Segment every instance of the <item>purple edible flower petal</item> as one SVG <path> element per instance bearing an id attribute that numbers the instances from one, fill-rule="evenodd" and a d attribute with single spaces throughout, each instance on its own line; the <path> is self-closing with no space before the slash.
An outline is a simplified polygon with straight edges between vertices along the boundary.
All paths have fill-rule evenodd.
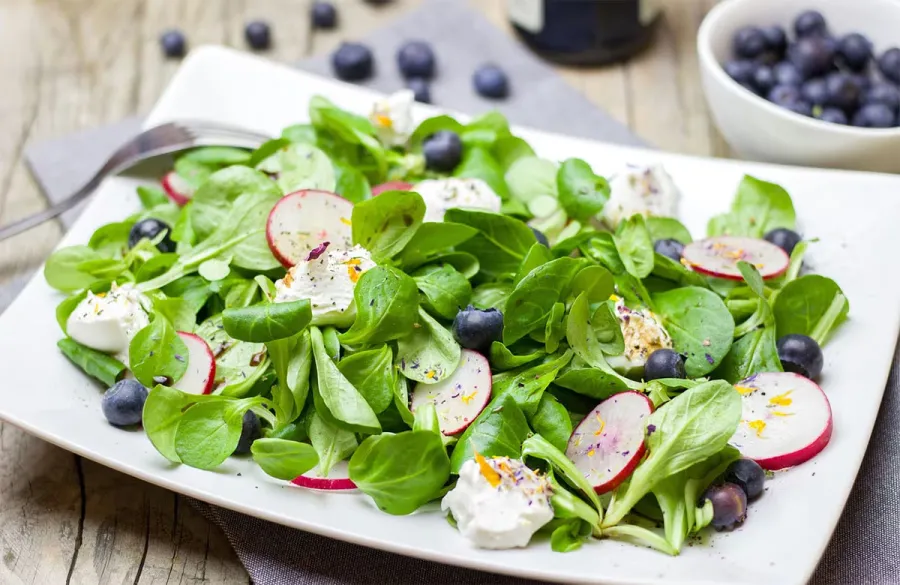
<path id="1" fill-rule="evenodd" d="M 330 243 L 329 241 L 325 241 L 311 250 L 307 256 L 306 261 L 312 261 L 318 259 L 326 250 Z"/>

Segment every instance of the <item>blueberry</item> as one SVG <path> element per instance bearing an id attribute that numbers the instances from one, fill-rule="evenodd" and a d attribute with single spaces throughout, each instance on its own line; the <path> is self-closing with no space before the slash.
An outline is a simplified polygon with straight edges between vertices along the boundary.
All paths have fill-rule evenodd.
<path id="1" fill-rule="evenodd" d="M 118 426 L 129 426 L 141 423 L 143 407 L 148 395 L 148 389 L 135 379 L 125 379 L 116 383 L 105 392 L 101 401 L 101 408 L 109 423 Z"/>
<path id="2" fill-rule="evenodd" d="M 241 434 L 237 445 L 234 451 L 235 454 L 245 454 L 250 453 L 251 447 L 254 441 L 262 436 L 261 425 L 259 418 L 252 410 L 247 410 L 243 416 Z"/>
<path id="3" fill-rule="evenodd" d="M 839 39 L 837 47 L 837 55 L 841 62 L 849 69 L 853 71 L 862 71 L 867 65 L 872 56 L 872 45 L 865 36 L 857 33 L 851 33 Z"/>
<path id="4" fill-rule="evenodd" d="M 701 504 L 708 500 L 712 503 L 713 511 L 713 517 L 710 524 L 718 531 L 731 530 L 742 523 L 747 517 L 747 496 L 739 486 L 733 483 L 724 483 L 709 487 L 702 497 Z"/>
<path id="5" fill-rule="evenodd" d="M 724 68 L 727 75 L 737 82 L 745 86 L 752 84 L 754 74 L 758 66 L 753 61 L 745 60 L 733 60 L 725 63 Z"/>
<path id="6" fill-rule="evenodd" d="M 670 349 L 658 349 L 650 354 L 644 366 L 644 379 L 648 381 L 663 378 L 685 378 L 685 374 L 684 361 L 681 355 Z"/>
<path id="7" fill-rule="evenodd" d="M 849 121 L 844 111 L 838 108 L 831 107 L 827 107 L 822 109 L 817 115 L 813 115 L 818 119 L 827 122 L 837 124 L 847 125 Z"/>
<path id="8" fill-rule="evenodd" d="M 748 59 L 753 59 L 758 57 L 766 51 L 767 47 L 766 37 L 758 27 L 752 26 L 747 26 L 740 29 L 735 33 L 733 41 L 733 49 L 735 54 L 740 57 Z"/>
<path id="9" fill-rule="evenodd" d="M 810 10 L 804 12 L 797 16 L 794 22 L 794 31 L 798 37 L 804 37 L 814 35 L 822 35 L 827 34 L 827 25 L 825 19 L 822 14 L 816 11 Z"/>
<path id="10" fill-rule="evenodd" d="M 735 461 L 727 468 L 724 477 L 725 482 L 734 484 L 741 488 L 749 501 L 753 501 L 763 494 L 766 477 L 765 472 L 756 462 L 751 459 L 742 458 Z"/>
<path id="11" fill-rule="evenodd" d="M 781 248 L 790 256 L 796 246 L 803 238 L 795 231 L 785 228 L 775 228 L 764 235 L 765 240 Z"/>
<path id="12" fill-rule="evenodd" d="M 435 55 L 430 45 L 423 41 L 408 41 L 401 46 L 397 53 L 397 60 L 398 66 L 403 77 L 408 79 L 415 77 L 429 79 L 433 77 L 435 69 Z"/>
<path id="13" fill-rule="evenodd" d="M 778 339 L 776 345 L 778 357 L 785 371 L 797 373 L 812 380 L 816 378 L 821 374 L 824 364 L 824 356 L 818 343 L 810 337 L 800 334 L 788 334 Z"/>
<path id="14" fill-rule="evenodd" d="M 675 239 L 661 239 L 655 241 L 653 245 L 654 252 L 667 257 L 677 262 L 680 262 L 682 258 L 682 253 L 685 247 L 683 243 Z"/>
<path id="15" fill-rule="evenodd" d="M 787 36 L 783 27 L 775 25 L 764 27 L 760 29 L 765 39 L 767 51 L 771 53 L 779 59 L 784 55 L 787 45 Z"/>
<path id="16" fill-rule="evenodd" d="M 334 71 L 337 77 L 346 81 L 358 81 L 366 79 L 372 75 L 373 69 L 373 58 L 371 50 L 365 45 L 358 43 L 350 43 L 344 42 L 340 46 L 331 56 L 331 60 Z"/>
<path id="17" fill-rule="evenodd" d="M 853 74 L 850 74 L 856 84 L 862 92 L 868 91 L 873 85 L 873 79 L 869 77 L 869 75 L 865 73 L 857 73 Z"/>
<path id="18" fill-rule="evenodd" d="M 752 83 L 757 92 L 766 96 L 777 83 L 776 77 L 772 67 L 765 65 L 760 65 L 755 71 L 752 78 Z"/>
<path id="19" fill-rule="evenodd" d="M 443 130 L 430 135 L 423 143 L 423 151 L 426 167 L 431 170 L 442 172 L 450 172 L 458 165 L 462 157 L 462 142 L 458 134 L 452 131 Z"/>
<path id="20" fill-rule="evenodd" d="M 788 61 L 782 61 L 773 66 L 773 72 L 776 79 L 776 85 L 785 85 L 798 86 L 802 84 L 804 78 L 797 67 L 792 63 Z"/>
<path id="21" fill-rule="evenodd" d="M 551 246 L 547 237 L 544 233 L 537 229 L 532 227 L 531 229 L 535 236 L 537 240 L 537 242 L 548 248 Z"/>
<path id="22" fill-rule="evenodd" d="M 895 83 L 900 83 L 900 48 L 896 48 L 887 49 L 878 59 L 878 67 L 882 74 L 889 80 Z"/>
<path id="23" fill-rule="evenodd" d="M 311 10 L 312 23 L 315 28 L 326 29 L 330 29 L 335 27 L 337 22 L 337 12 L 333 4 L 329 2 L 317 1 L 313 3 Z"/>
<path id="24" fill-rule="evenodd" d="M 184 56 L 186 49 L 186 40 L 184 34 L 179 30 L 175 29 L 171 29 L 164 32 L 160 37 L 160 43 L 166 57 L 175 58 Z"/>
<path id="25" fill-rule="evenodd" d="M 503 326 L 503 314 L 496 309 L 479 310 L 470 305 L 458 312 L 452 324 L 452 332 L 455 339 L 462 347 L 487 353 L 493 341 L 501 341 Z"/>
<path id="26" fill-rule="evenodd" d="M 800 92 L 803 99 L 815 105 L 821 105 L 826 103 L 828 95 L 826 79 L 820 77 L 807 80 L 801 86 Z"/>
<path id="27" fill-rule="evenodd" d="M 169 225 L 159 219 L 153 218 L 146 218 L 134 224 L 129 233 L 128 242 L 129 247 L 133 247 L 141 240 L 145 238 L 149 240 L 153 240 L 165 229 L 166 233 L 156 246 L 161 252 L 166 253 L 175 252 L 176 246 L 171 237 L 171 229 Z"/>
<path id="28" fill-rule="evenodd" d="M 834 50 L 833 43 L 820 37 L 807 37 L 799 40 L 788 48 L 788 58 L 798 69 L 805 78 L 821 75 L 831 70 L 833 66 Z"/>
<path id="29" fill-rule="evenodd" d="M 431 104 L 431 99 L 430 88 L 428 80 L 421 78 L 412 78 L 407 81 L 407 88 L 413 91 L 415 101 L 423 103 Z"/>
<path id="30" fill-rule="evenodd" d="M 507 75 L 502 69 L 495 65 L 491 64 L 486 64 L 478 68 L 474 73 L 473 78 L 473 82 L 476 92 L 483 97 L 498 99 L 507 97 L 509 93 L 509 83 Z"/>
<path id="31" fill-rule="evenodd" d="M 789 103 L 783 105 L 783 107 L 795 113 L 805 116 L 812 116 L 813 111 L 813 107 L 810 103 L 803 100 Z"/>
<path id="32" fill-rule="evenodd" d="M 852 124 L 858 127 L 881 128 L 889 128 L 897 125 L 897 116 L 891 108 L 883 104 L 876 103 L 862 106 L 854 115 L 852 119 Z"/>
<path id="33" fill-rule="evenodd" d="M 864 92 L 861 99 L 862 105 L 875 104 L 882 104 L 890 108 L 893 112 L 897 112 L 900 107 L 900 91 L 894 85 L 884 82 L 877 82 Z"/>
<path id="34" fill-rule="evenodd" d="M 802 98 L 799 87 L 788 85 L 778 85 L 768 94 L 767 99 L 779 106 L 790 110 L 800 114 L 809 116 L 812 112 L 812 107 L 810 103 Z"/>
<path id="35" fill-rule="evenodd" d="M 268 49 L 271 45 L 271 34 L 270 25 L 265 21 L 252 21 L 246 24 L 244 33 L 246 41 L 252 49 L 259 50 L 263 50 Z"/>
<path id="36" fill-rule="evenodd" d="M 854 79 L 848 74 L 841 72 L 835 72 L 830 74 L 826 78 L 826 100 L 825 104 L 847 111 L 855 110 L 858 106 L 861 92 Z"/>

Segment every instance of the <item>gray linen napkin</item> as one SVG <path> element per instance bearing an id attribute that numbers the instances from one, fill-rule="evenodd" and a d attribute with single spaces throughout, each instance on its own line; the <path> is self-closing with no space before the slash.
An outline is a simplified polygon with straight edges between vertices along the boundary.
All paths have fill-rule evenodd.
<path id="1" fill-rule="evenodd" d="M 567 134 L 638 146 L 641 141 L 570 87 L 546 65 L 497 30 L 480 15 L 455 0 L 433 0 L 422 8 L 402 17 L 363 40 L 374 49 L 379 68 L 376 77 L 367 85 L 386 92 L 403 87 L 393 59 L 397 46 L 404 39 L 425 38 L 435 46 L 440 70 L 431 90 L 435 104 L 474 114 L 498 107 L 515 123 Z M 192 504 L 221 528 L 257 585 L 443 584 L 506 584 L 527 585 L 531 582 L 402 557 L 299 531 L 192 500 Z M 818 585 L 897 583 L 900 572 L 900 513 L 895 494 L 900 493 L 900 453 L 895 430 L 900 423 L 900 359 L 896 359 L 869 450 L 842 520 L 812 582 Z M 33 145 L 25 151 L 28 164 L 50 201 L 62 200 L 86 179 L 85 173 L 100 166 L 114 148 L 139 131 L 141 119 L 133 118 L 120 123 Z M 502 64 L 512 78 L 512 98 L 503 102 L 491 102 L 478 97 L 471 89 L 471 73 L 476 66 L 489 60 Z M 0 309 L 5 308 L 28 278 L 24 274 L 0 291 Z M 327 56 L 300 63 L 301 69 L 330 75 Z M 63 224 L 68 227 L 78 214 L 78 208 L 63 216 Z"/>

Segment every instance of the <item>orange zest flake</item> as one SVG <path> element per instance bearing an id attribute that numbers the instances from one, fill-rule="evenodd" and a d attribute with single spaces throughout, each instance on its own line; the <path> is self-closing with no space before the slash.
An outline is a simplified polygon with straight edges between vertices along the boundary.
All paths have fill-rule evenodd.
<path id="1" fill-rule="evenodd" d="M 734 387 L 742 396 L 746 396 L 753 393 L 757 388 L 752 387 L 748 386 L 735 385 Z"/>
<path id="2" fill-rule="evenodd" d="M 476 451 L 474 455 L 475 460 L 479 467 L 481 475 L 486 479 L 491 486 L 496 488 L 501 482 L 501 476 L 488 462 L 483 456 Z"/>
<path id="3" fill-rule="evenodd" d="M 392 128 L 393 124 L 392 119 L 388 116 L 384 114 L 375 114 L 374 118 L 377 124 L 382 127 L 387 128 Z"/>
<path id="4" fill-rule="evenodd" d="M 766 426 L 765 421 L 761 420 L 755 420 L 751 421 L 746 421 L 747 426 L 755 432 L 758 438 L 762 438 L 762 434 Z"/>
<path id="5" fill-rule="evenodd" d="M 467 405 L 473 400 L 477 393 L 478 392 L 474 391 L 467 395 L 463 393 L 460 397 L 460 399 Z"/>
<path id="6" fill-rule="evenodd" d="M 286 274 L 283 279 L 283 282 L 286 287 L 290 287 L 290 286 L 293 281 L 293 276 L 291 271 L 289 270 Z"/>
<path id="7" fill-rule="evenodd" d="M 790 406 L 793 401 L 789 396 L 794 390 L 789 390 L 781 394 L 773 397 L 769 399 L 769 404 L 772 406 Z"/>
<path id="8" fill-rule="evenodd" d="M 595 436 L 598 436 L 602 434 L 605 429 L 605 422 L 598 414 L 596 415 L 595 415 L 598 422 L 600 426 L 599 427 L 594 433 Z"/>
<path id="9" fill-rule="evenodd" d="M 347 218 L 343 217 L 340 217 L 340 222 L 344 224 L 344 225 L 351 226 L 351 220 Z"/>
<path id="10" fill-rule="evenodd" d="M 359 258 L 352 258 L 343 263 L 347 266 L 348 276 L 352 283 L 356 283 L 359 279 L 361 272 L 359 268 L 361 261 Z"/>

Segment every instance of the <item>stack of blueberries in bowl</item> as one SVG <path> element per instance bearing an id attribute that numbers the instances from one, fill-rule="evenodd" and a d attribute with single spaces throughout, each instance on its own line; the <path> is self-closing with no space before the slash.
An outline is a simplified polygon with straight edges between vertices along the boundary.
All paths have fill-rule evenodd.
<path id="1" fill-rule="evenodd" d="M 900 48 L 892 47 L 876 55 L 872 43 L 863 33 L 855 32 L 836 37 L 830 33 L 828 23 L 820 12 L 810 10 L 801 13 L 793 20 L 791 32 L 780 26 L 744 26 L 736 31 L 732 40 L 734 58 L 724 64 L 725 72 L 743 87 L 777 105 L 799 114 L 832 123 L 869 128 L 888 128 L 900 125 L 898 114 L 900 107 Z"/>

